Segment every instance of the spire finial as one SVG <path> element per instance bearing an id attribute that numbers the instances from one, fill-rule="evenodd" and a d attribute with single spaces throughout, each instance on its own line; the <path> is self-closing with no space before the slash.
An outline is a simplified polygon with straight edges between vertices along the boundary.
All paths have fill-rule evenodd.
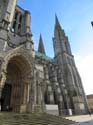
<path id="1" fill-rule="evenodd" d="M 57 15 L 55 13 L 55 23 L 56 25 L 60 25 Z"/>
<path id="2" fill-rule="evenodd" d="M 55 13 L 55 25 L 60 27 L 61 29 L 61 26 L 58 19 L 57 15 Z"/>
<path id="3" fill-rule="evenodd" d="M 45 51 L 43 41 L 41 33 L 40 32 L 39 44 L 38 48 L 38 52 L 39 52 L 45 55 Z"/>
<path id="4" fill-rule="evenodd" d="M 58 19 L 57 15 L 55 13 L 55 27 L 54 31 L 58 30 L 62 30 L 61 26 Z"/>

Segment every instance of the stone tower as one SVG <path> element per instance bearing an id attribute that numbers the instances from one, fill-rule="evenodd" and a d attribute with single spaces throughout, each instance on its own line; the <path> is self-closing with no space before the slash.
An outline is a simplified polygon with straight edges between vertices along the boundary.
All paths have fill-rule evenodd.
<path id="1" fill-rule="evenodd" d="M 33 97 L 33 95 L 31 89 L 33 88 L 31 82 L 33 83 L 33 79 L 32 78 L 34 73 L 33 72 L 33 65 L 34 49 L 34 45 L 32 41 L 32 37 L 30 25 L 31 21 L 30 12 L 25 10 L 20 7 L 15 4 L 17 4 L 17 0 L 1 0 L 0 3 L 0 103 L 1 109 L 2 111 L 11 110 L 17 112 L 25 112 L 30 111 L 31 113 L 31 107 L 32 103 L 31 100 Z"/>
<path id="2" fill-rule="evenodd" d="M 17 0 L 9 0 L 5 1 L 1 0 L 0 9 L 0 29 L 1 27 L 0 34 L 0 51 L 8 51 L 10 49 L 16 48 L 18 46 L 24 43 L 26 43 L 25 45 L 29 48 L 30 46 L 30 42 L 33 47 L 33 43 L 31 39 L 32 35 L 31 33 L 30 22 L 31 21 L 30 12 L 25 10 L 20 7 L 15 4 L 17 4 Z M 29 42 L 27 42 L 28 40 Z M 27 41 L 26 40 L 27 38 Z"/>
<path id="3" fill-rule="evenodd" d="M 6 0 L 8 1 L 2 0 L 0 2 L 0 30 L 1 28 L 0 33 L 0 51 L 4 50 L 6 45 L 7 37 L 7 33 L 9 29 L 10 25 L 11 26 L 14 14 L 16 4 L 16 0 L 12 1 L 13 0 Z"/>
<path id="4" fill-rule="evenodd" d="M 65 103 L 65 107 L 66 109 L 70 109 L 75 110 L 75 112 L 79 113 L 81 109 L 82 110 L 86 109 L 86 113 L 88 111 L 88 107 L 86 98 L 82 84 L 81 79 L 75 64 L 74 57 L 72 54 L 68 38 L 65 34 L 64 30 L 62 29 L 58 19 L 56 15 L 55 17 L 55 23 L 54 36 L 53 40 L 54 52 L 55 56 L 54 58 L 55 62 L 58 66 L 60 70 L 60 74 L 58 76 L 58 81 L 63 88 L 63 98 Z"/>

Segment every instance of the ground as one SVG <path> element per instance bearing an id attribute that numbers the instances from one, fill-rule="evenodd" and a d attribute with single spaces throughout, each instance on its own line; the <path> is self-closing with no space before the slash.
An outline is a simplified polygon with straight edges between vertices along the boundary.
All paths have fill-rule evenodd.
<path id="1" fill-rule="evenodd" d="M 67 119 L 72 120 L 80 123 L 72 124 L 74 125 L 93 125 L 93 115 L 81 115 L 79 116 L 74 116 L 66 117 Z"/>

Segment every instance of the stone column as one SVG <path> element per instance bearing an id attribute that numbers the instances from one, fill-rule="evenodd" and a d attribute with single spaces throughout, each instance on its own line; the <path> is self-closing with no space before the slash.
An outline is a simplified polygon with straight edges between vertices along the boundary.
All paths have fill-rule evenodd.
<path id="1" fill-rule="evenodd" d="M 30 33 L 30 24 L 31 20 L 30 13 L 29 11 L 25 11 L 25 21 L 26 25 L 25 23 L 26 27 L 25 26 L 26 29 L 26 33 Z"/>
<path id="2" fill-rule="evenodd" d="M 25 83 L 24 84 L 24 96 L 23 101 L 24 99 L 23 104 L 26 104 L 26 101 L 27 97 L 26 99 L 27 95 L 27 89 Z"/>
<path id="3" fill-rule="evenodd" d="M 68 95 L 66 87 L 64 83 L 62 85 L 61 83 L 61 88 L 63 95 L 65 103 L 66 101 L 66 105 L 67 111 L 66 109 L 66 114 L 69 114 L 68 109 L 69 111 L 69 106 Z"/>
<path id="4" fill-rule="evenodd" d="M 37 83 L 37 104 L 40 105 L 41 105 L 41 99 L 42 97 L 41 92 L 41 85 L 39 84 L 41 84 L 38 80 Z"/>
<path id="5" fill-rule="evenodd" d="M 2 74 L 1 73 L 2 67 L 2 60 L 4 59 L 0 58 L 0 83 L 1 81 Z"/>
<path id="6" fill-rule="evenodd" d="M 21 95 L 20 100 L 21 98 L 20 106 L 21 104 L 20 111 L 21 112 L 31 112 L 31 104 L 30 100 L 31 102 L 30 97 L 30 85 L 28 81 L 27 83 L 24 79 L 23 82 L 23 86 L 22 84 L 20 91 L 21 89 Z"/>
<path id="7" fill-rule="evenodd" d="M 30 100 L 31 108 L 31 112 L 34 112 L 35 111 L 35 107 L 37 104 L 37 74 L 36 76 L 37 72 L 35 67 L 34 69 L 33 73 L 33 77 L 31 79 L 30 92 Z"/>
<path id="8" fill-rule="evenodd" d="M 6 76 L 4 75 L 3 74 L 0 84 L 0 98 L 1 100 L 2 92 L 6 79 Z M 1 101 L 0 103 L 0 112 L 1 110 Z"/>
<path id="9" fill-rule="evenodd" d="M 44 103 L 43 100 L 44 102 L 43 97 L 43 89 L 42 91 L 43 81 L 41 80 L 44 80 L 40 77 L 39 72 L 38 70 L 36 73 L 36 104 L 34 106 L 34 112 L 43 112 L 43 105 Z"/>
<path id="10" fill-rule="evenodd" d="M 4 87 L 6 79 L 6 72 L 1 68 L 3 68 L 2 65 L 4 61 L 2 57 L 0 57 L 0 99 L 1 99 L 3 87 Z M 0 103 L 0 111 L 1 109 L 1 101 Z"/>
<path id="11" fill-rule="evenodd" d="M 52 87 L 49 79 L 48 67 L 45 66 L 44 70 L 45 74 L 45 80 L 46 86 L 44 88 L 48 89 L 46 90 L 47 92 L 47 99 L 48 103 L 53 104 L 54 104 L 54 99 Z M 44 92 L 45 94 L 45 91 Z"/>
<path id="12" fill-rule="evenodd" d="M 44 86 L 45 81 L 42 80 L 41 85 L 40 83 L 41 87 L 41 95 L 42 93 L 41 103 L 43 112 L 47 111 L 46 110 L 44 98 L 45 90 L 44 91 L 45 84 Z"/>
<path id="13" fill-rule="evenodd" d="M 0 88 L 0 112 L 1 110 L 1 101 L 2 91 L 3 89 L 1 85 Z"/>

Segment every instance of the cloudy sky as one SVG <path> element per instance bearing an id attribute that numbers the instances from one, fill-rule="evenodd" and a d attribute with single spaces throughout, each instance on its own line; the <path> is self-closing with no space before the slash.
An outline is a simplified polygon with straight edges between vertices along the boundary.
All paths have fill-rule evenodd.
<path id="1" fill-rule="evenodd" d="M 93 0 L 19 0 L 18 3 L 19 5 L 25 9 L 29 10 L 31 13 L 31 28 L 33 35 L 33 40 L 35 44 L 35 48 L 36 50 L 38 46 L 39 36 L 41 32 L 43 37 L 46 52 L 48 56 L 52 57 L 54 56 L 52 43 L 52 39 L 54 32 L 55 17 L 55 13 L 56 13 L 59 19 L 61 25 L 69 39 L 74 57 L 75 57 L 76 66 L 77 66 L 82 79 L 83 85 L 85 89 L 86 94 L 93 94 L 93 50 L 93 29 L 91 25 L 91 21 L 93 20 Z"/>

